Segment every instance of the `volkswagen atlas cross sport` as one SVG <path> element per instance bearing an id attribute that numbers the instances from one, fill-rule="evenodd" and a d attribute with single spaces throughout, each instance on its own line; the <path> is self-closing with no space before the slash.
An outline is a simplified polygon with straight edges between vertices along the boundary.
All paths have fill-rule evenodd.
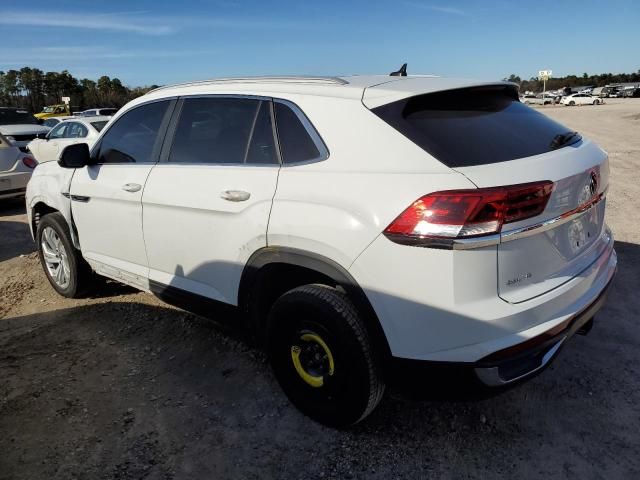
<path id="1" fill-rule="evenodd" d="M 594 143 L 519 102 L 517 86 L 503 82 L 484 83 L 424 76 L 357 76 L 351 77 L 222 79 L 163 87 L 134 100 L 116 114 L 91 149 L 83 143 L 66 147 L 59 161 L 38 165 L 28 187 L 28 215 L 44 271 L 54 289 L 66 298 L 80 296 L 98 274 L 153 293 L 195 312 L 210 313 L 220 302 L 238 307 L 243 315 L 233 315 L 268 352 L 275 376 L 291 401 L 304 413 L 325 424 L 343 426 L 363 420 L 382 399 L 390 364 L 402 359 L 467 367 L 483 384 L 500 387 L 528 377 L 545 367 L 574 333 L 587 330 L 617 267 L 612 235 L 604 222 L 609 170 L 607 154 Z"/>

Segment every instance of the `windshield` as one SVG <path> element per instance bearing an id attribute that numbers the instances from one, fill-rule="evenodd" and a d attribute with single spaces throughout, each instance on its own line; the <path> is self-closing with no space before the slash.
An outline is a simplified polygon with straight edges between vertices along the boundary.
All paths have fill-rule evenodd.
<path id="1" fill-rule="evenodd" d="M 36 124 L 38 123 L 37 119 L 26 110 L 22 110 L 0 109 L 0 125 L 25 124 Z"/>
<path id="2" fill-rule="evenodd" d="M 53 113 L 55 112 L 55 108 L 50 106 L 46 107 L 43 110 L 44 113 Z"/>

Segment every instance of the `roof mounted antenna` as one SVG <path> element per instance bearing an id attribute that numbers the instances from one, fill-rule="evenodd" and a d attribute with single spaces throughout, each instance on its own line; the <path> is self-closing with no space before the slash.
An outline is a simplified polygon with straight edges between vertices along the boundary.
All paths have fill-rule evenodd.
<path id="1" fill-rule="evenodd" d="M 404 63 L 400 68 L 398 71 L 391 72 L 390 75 L 391 76 L 407 76 L 407 63 Z"/>

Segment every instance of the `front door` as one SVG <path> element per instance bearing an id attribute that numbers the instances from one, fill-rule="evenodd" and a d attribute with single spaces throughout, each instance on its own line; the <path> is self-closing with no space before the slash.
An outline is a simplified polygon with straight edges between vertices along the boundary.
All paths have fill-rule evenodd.
<path id="1" fill-rule="evenodd" d="M 252 98 L 206 96 L 182 99 L 176 109 L 179 114 L 173 128 L 173 142 L 164 149 L 162 161 L 152 169 L 143 194 L 144 232 L 150 269 L 149 278 L 160 288 L 169 286 L 235 305 L 242 270 L 252 252 L 266 245 L 267 224 L 278 177 L 279 166 L 278 153 L 275 146 L 271 101 Z"/>
<path id="2" fill-rule="evenodd" d="M 158 158 L 173 103 L 169 100 L 144 104 L 125 113 L 112 124 L 98 142 L 92 154 L 97 163 L 75 171 L 69 192 L 72 203 L 72 215 L 77 227 L 81 250 L 84 257 L 98 273 L 147 289 L 148 266 L 142 230 L 142 194 L 148 175 Z"/>

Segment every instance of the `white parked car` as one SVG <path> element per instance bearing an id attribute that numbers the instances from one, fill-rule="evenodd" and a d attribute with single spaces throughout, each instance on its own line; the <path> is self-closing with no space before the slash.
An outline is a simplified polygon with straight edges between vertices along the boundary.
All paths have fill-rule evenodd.
<path id="1" fill-rule="evenodd" d="M 588 94 L 580 93 L 564 96 L 561 101 L 562 104 L 567 106 L 584 105 L 600 105 L 604 101 L 599 97 Z"/>
<path id="2" fill-rule="evenodd" d="M 31 156 L 22 152 L 18 146 L 1 134 L 0 135 L 0 199 L 24 196 L 27 184 L 37 163 Z"/>
<path id="3" fill-rule="evenodd" d="M 486 385 L 502 387 L 526 378 L 546 367 L 575 332 L 587 332 L 617 269 L 612 235 L 605 223 L 605 199 L 609 181 L 608 156 L 596 144 L 519 102 L 517 87 L 507 82 L 487 83 L 432 77 L 358 76 L 335 78 L 265 78 L 214 80 L 159 88 L 125 105 L 103 131 L 91 150 L 84 143 L 66 147 L 59 161 L 39 165 L 28 187 L 27 212 L 43 268 L 53 288 L 63 296 L 77 297 L 89 288 L 96 273 L 154 293 L 171 302 L 205 315 L 221 304 L 238 307 L 238 320 L 266 349 L 276 377 L 291 401 L 310 417 L 330 425 L 349 425 L 366 417 L 379 402 L 394 365 L 421 364 L 464 367 Z"/>
<path id="4" fill-rule="evenodd" d="M 112 116 L 119 110 L 116 108 L 97 108 L 95 109 L 91 109 L 80 112 L 76 115 L 83 117 L 106 116 Z"/>
<path id="5" fill-rule="evenodd" d="M 85 143 L 92 147 L 98 137 L 100 132 L 112 117 L 98 117 L 82 118 L 78 117 L 72 118 L 71 117 L 67 120 L 63 120 L 49 132 L 45 138 L 38 138 L 32 141 L 28 144 L 27 148 L 35 157 L 40 164 L 49 161 L 58 160 L 60 154 L 66 146 L 78 143 Z"/>
<path id="6" fill-rule="evenodd" d="M 549 95 L 535 94 L 525 94 L 520 97 L 520 101 L 525 104 L 550 105 L 555 104 L 555 98 Z"/>

